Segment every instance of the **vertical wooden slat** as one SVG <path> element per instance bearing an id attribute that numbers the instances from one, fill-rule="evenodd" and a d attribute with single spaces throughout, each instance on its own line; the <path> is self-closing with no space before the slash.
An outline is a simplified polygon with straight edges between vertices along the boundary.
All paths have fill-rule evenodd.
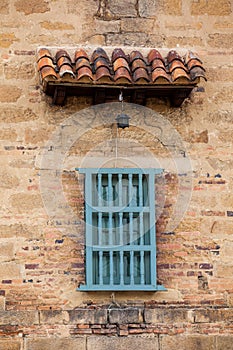
<path id="1" fill-rule="evenodd" d="M 143 205 L 143 191 L 142 180 L 142 176 L 141 172 L 138 176 L 138 178 L 139 184 L 138 182 L 139 190 L 139 206 L 142 207 Z"/>
<path id="2" fill-rule="evenodd" d="M 108 174 L 108 206 L 111 206 L 112 205 L 113 195 L 112 180 L 112 174 Z"/>
<path id="3" fill-rule="evenodd" d="M 120 246 L 123 246 L 123 214 L 121 211 L 119 214 L 119 237 L 120 235 L 119 239 L 120 237 L 119 242 Z"/>
<path id="4" fill-rule="evenodd" d="M 143 284 L 145 283 L 145 274 L 144 259 L 144 251 L 141 251 L 140 254 L 140 283 Z"/>
<path id="5" fill-rule="evenodd" d="M 102 244 L 102 212 L 98 212 L 98 245 L 101 246 Z"/>
<path id="6" fill-rule="evenodd" d="M 132 245 L 134 240 L 133 233 L 133 214 L 131 211 L 129 214 L 129 229 L 130 233 L 129 231 L 130 235 L 128 236 L 130 236 L 130 240 L 129 244 Z"/>
<path id="7" fill-rule="evenodd" d="M 131 250 L 130 253 L 130 284 L 133 285 L 134 283 L 134 251 Z"/>
<path id="8" fill-rule="evenodd" d="M 98 173 L 98 206 L 102 206 L 102 174 L 100 173 Z"/>
<path id="9" fill-rule="evenodd" d="M 122 248 L 120 251 L 120 285 L 124 285 L 124 268 L 123 259 L 123 255 L 124 253 Z"/>
<path id="10" fill-rule="evenodd" d="M 99 284 L 102 285 L 103 285 L 103 251 L 99 251 Z"/>
<path id="11" fill-rule="evenodd" d="M 111 249 L 110 254 L 110 285 L 113 285 L 113 280 L 114 282 L 113 277 L 114 277 L 113 274 L 113 252 Z"/>
<path id="12" fill-rule="evenodd" d="M 139 214 L 139 226 L 140 242 L 141 247 L 144 244 L 143 240 L 144 242 L 144 229 L 143 225 L 144 227 L 143 222 L 143 213 L 142 210 Z"/>
<path id="13" fill-rule="evenodd" d="M 132 174 L 130 174 L 132 173 L 128 174 L 128 205 L 131 206 L 132 198 L 132 192 L 133 194 L 132 189 Z"/>
<path id="14" fill-rule="evenodd" d="M 122 204 L 122 175 L 120 172 L 118 175 L 118 186 L 119 188 L 118 191 L 119 205 L 121 208 Z"/>

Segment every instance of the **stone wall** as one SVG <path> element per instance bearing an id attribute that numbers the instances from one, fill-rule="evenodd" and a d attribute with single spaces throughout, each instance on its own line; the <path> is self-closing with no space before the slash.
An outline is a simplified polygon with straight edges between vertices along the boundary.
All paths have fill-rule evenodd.
<path id="1" fill-rule="evenodd" d="M 232 54 L 232 2 L 227 0 L 98 0 L 57 0 L 45 1 L 2 0 L 0 6 L 1 23 L 0 36 L 0 123 L 1 156 L 0 213 L 0 349 L 35 350 L 46 348 L 86 349 L 133 348 L 163 350 L 180 348 L 221 350 L 231 349 L 232 337 L 233 272 L 232 255 L 233 240 L 232 113 L 233 79 Z M 36 68 L 36 53 L 39 46 L 71 48 L 82 46 L 94 48 L 101 46 L 124 47 L 126 51 L 136 47 L 154 47 L 166 53 L 172 48 L 182 53 L 190 49 L 199 53 L 207 70 L 208 83 L 202 83 L 179 108 L 171 108 L 166 100 L 151 99 L 146 102 L 148 109 L 142 120 L 137 108 L 134 117 L 134 125 L 127 129 L 119 131 L 119 152 L 132 160 L 147 160 L 149 156 L 166 161 L 169 152 L 156 135 L 156 115 L 170 122 L 171 127 L 179 132 L 183 144 L 178 159 L 190 159 L 192 166 L 192 188 L 190 201 L 184 200 L 186 213 L 177 226 L 169 230 L 167 225 L 180 190 L 184 194 L 190 184 L 183 173 L 178 173 L 166 163 L 165 182 L 157 185 L 162 197 L 166 197 L 165 204 L 157 223 L 158 281 L 167 288 L 167 292 L 87 293 L 76 291 L 77 286 L 84 281 L 84 240 L 82 183 L 73 168 L 86 162 L 113 156 L 114 151 L 113 142 L 116 131 L 113 126 L 102 119 L 98 109 L 92 120 L 87 108 L 92 106 L 89 98 L 69 97 L 64 107 L 54 106 L 50 97 L 43 94 Z M 71 116 L 77 116 L 81 133 L 66 155 L 62 173 L 52 174 L 51 179 L 61 179 L 66 203 L 56 203 L 56 196 L 47 198 L 40 179 L 48 169 L 40 167 L 44 152 L 54 145 L 46 142 L 53 140 L 64 145 L 64 139 L 51 137 L 61 129 L 72 133 Z M 71 209 L 74 216 L 66 217 L 66 206 Z M 144 131 L 149 129 L 154 131 L 150 134 Z"/>

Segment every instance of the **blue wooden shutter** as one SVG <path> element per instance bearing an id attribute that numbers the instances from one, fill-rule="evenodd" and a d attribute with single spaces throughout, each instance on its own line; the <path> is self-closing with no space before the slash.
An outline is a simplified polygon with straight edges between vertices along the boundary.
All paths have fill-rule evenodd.
<path id="1" fill-rule="evenodd" d="M 86 228 L 86 284 L 79 287 L 79 290 L 87 291 L 106 290 L 117 291 L 138 290 L 164 290 L 163 286 L 157 285 L 156 278 L 156 243 L 155 220 L 155 175 L 161 173 L 161 169 L 112 168 L 104 168 L 100 169 L 90 168 L 76 169 L 81 173 L 85 173 L 85 206 Z"/>

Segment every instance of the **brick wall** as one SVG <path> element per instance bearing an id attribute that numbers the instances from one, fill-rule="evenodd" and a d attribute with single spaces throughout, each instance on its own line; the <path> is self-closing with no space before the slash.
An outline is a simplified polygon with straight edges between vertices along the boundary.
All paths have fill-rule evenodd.
<path id="1" fill-rule="evenodd" d="M 3 0 L 0 5 L 1 24 L 0 35 L 0 108 L 1 176 L 0 191 L 0 349 L 35 350 L 46 348 L 80 349 L 134 347 L 159 350 L 176 349 L 231 349 L 232 337 L 233 272 L 232 255 L 233 240 L 232 113 L 232 2 L 227 0 L 127 0 L 109 1 L 83 0 L 78 2 L 71 0 L 36 1 Z M 54 47 L 100 46 L 125 47 L 126 51 L 135 47 L 156 47 L 166 53 L 173 48 L 182 53 L 190 49 L 199 53 L 206 67 L 208 81 L 195 90 L 180 108 L 172 108 L 166 100 L 147 100 L 147 109 L 141 118 L 141 109 L 136 106 L 131 128 L 119 131 L 118 152 L 132 161 L 158 159 L 166 165 L 165 178 L 158 183 L 157 204 L 163 206 L 157 224 L 158 280 L 167 288 L 167 292 L 147 293 L 82 293 L 75 290 L 84 279 L 83 179 L 79 178 L 74 168 L 97 159 L 102 162 L 114 156 L 114 139 L 116 130 L 104 120 L 98 108 L 92 113 L 82 111 L 92 105 L 89 98 L 69 97 L 64 107 L 53 106 L 51 99 L 43 93 L 36 68 L 36 53 L 38 46 Z M 43 165 L 42 153 L 54 145 L 46 142 L 54 140 L 61 149 L 77 129 L 72 129 L 75 120 L 79 133 L 65 157 L 61 172 L 51 173 L 50 189 L 54 186 L 51 197 L 46 196 L 41 178 L 50 173 Z M 156 116 L 163 118 L 180 134 L 183 148 L 177 153 L 179 161 L 191 159 L 191 173 L 179 172 L 166 162 L 174 143 L 168 149 L 160 140 Z M 187 195 L 181 203 L 186 203 L 186 212 L 176 227 L 168 226 L 180 192 Z M 55 197 L 61 180 L 65 200 Z M 179 208 L 177 216 L 181 215 L 183 208 Z M 192 181 L 190 194 L 190 177 Z"/>

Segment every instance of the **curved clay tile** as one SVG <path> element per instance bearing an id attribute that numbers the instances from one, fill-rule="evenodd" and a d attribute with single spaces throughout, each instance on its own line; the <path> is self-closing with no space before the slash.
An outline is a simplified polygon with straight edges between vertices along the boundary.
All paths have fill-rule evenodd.
<path id="1" fill-rule="evenodd" d="M 133 74 L 133 80 L 136 82 L 141 79 L 145 79 L 148 83 L 150 80 L 150 78 L 149 78 L 147 70 L 144 68 L 139 68 L 135 70 Z"/>
<path id="2" fill-rule="evenodd" d="M 202 64 L 199 60 L 195 59 L 192 59 L 188 61 L 187 65 L 189 70 L 190 70 L 194 67 L 200 67 L 204 70 L 205 70 L 202 65 Z"/>
<path id="3" fill-rule="evenodd" d="M 194 80 L 201 77 L 205 79 L 207 82 L 207 78 L 206 78 L 204 69 L 200 67 L 194 66 L 196 67 L 193 67 L 190 71 L 190 76 L 192 80 Z"/>
<path id="4" fill-rule="evenodd" d="M 166 71 L 166 68 L 164 62 L 159 59 L 154 59 L 152 62 L 151 67 L 152 71 L 157 68 L 161 68 L 165 70 L 163 71 Z"/>
<path id="5" fill-rule="evenodd" d="M 143 60 L 144 62 L 144 58 L 141 52 L 139 51 L 135 51 L 137 50 L 133 51 L 130 53 L 130 62 L 132 63 L 134 60 L 139 59 Z"/>
<path id="6" fill-rule="evenodd" d="M 91 69 L 85 66 L 81 67 L 77 72 L 77 80 L 79 80 L 83 78 L 87 78 L 89 80 L 93 80 L 93 75 Z"/>
<path id="7" fill-rule="evenodd" d="M 104 57 L 99 57 L 96 59 L 95 60 L 93 64 L 94 70 L 95 72 L 98 68 L 102 67 L 105 67 L 109 69 L 110 72 L 110 70 L 109 61 Z"/>
<path id="8" fill-rule="evenodd" d="M 193 59 L 200 61 L 202 64 L 202 62 L 198 55 L 197 54 L 192 52 L 193 51 L 188 51 L 184 58 L 186 64 L 188 64 L 189 61 Z"/>
<path id="9" fill-rule="evenodd" d="M 88 56 L 86 52 L 86 51 L 81 48 L 80 48 L 76 50 L 75 53 L 75 63 L 78 59 L 82 58 L 85 58 L 89 60 Z"/>
<path id="10" fill-rule="evenodd" d="M 101 57 L 105 58 L 109 63 L 109 58 L 107 54 L 104 49 L 100 48 L 97 48 L 93 53 L 91 59 L 92 63 L 93 62 L 98 58 Z"/>
<path id="11" fill-rule="evenodd" d="M 128 63 L 128 58 L 124 52 L 121 48 L 117 48 L 113 50 L 112 55 L 112 62 L 113 64 L 115 60 L 119 58 L 124 58 Z"/>
<path id="12" fill-rule="evenodd" d="M 169 66 L 169 71 L 171 72 L 175 69 L 180 68 L 186 71 L 187 72 L 188 72 L 187 68 L 184 66 L 183 62 L 182 62 L 179 60 L 176 59 L 172 61 Z"/>
<path id="13" fill-rule="evenodd" d="M 45 48 L 41 48 L 41 50 L 40 48 L 37 54 L 37 60 L 39 61 L 41 58 L 46 57 L 50 57 L 52 60 L 52 56 L 49 50 Z"/>
<path id="14" fill-rule="evenodd" d="M 131 76 L 130 75 L 128 69 L 125 68 L 125 67 L 121 67 L 115 72 L 114 79 L 115 81 L 123 79 L 122 80 L 122 84 L 126 79 L 128 82 L 132 82 Z"/>
<path id="15" fill-rule="evenodd" d="M 63 65 L 70 65 L 72 68 L 72 63 L 70 59 L 71 58 L 69 58 L 65 56 L 61 56 L 57 61 L 57 65 L 60 69 Z"/>
<path id="16" fill-rule="evenodd" d="M 181 57 L 175 50 L 171 50 L 171 52 L 170 50 L 167 56 L 167 60 L 169 64 L 170 63 L 174 60 L 180 60 L 182 63 L 182 59 Z"/>
<path id="17" fill-rule="evenodd" d="M 163 83 L 169 83 L 171 82 L 170 77 L 164 70 L 163 68 L 155 68 L 157 69 L 153 70 L 152 75 L 152 79 L 153 83 L 157 82 L 157 80 L 162 80 Z"/>
<path id="18" fill-rule="evenodd" d="M 156 59 L 159 59 L 164 62 L 164 58 L 163 58 L 158 50 L 154 49 L 152 49 L 149 53 L 147 57 L 148 58 L 148 62 L 150 65 L 152 61 Z"/>
<path id="19" fill-rule="evenodd" d="M 54 69 L 53 61 L 51 57 L 45 56 L 43 56 L 43 57 L 39 59 L 37 64 L 38 70 L 39 71 L 44 67 L 52 67 Z"/>
<path id="20" fill-rule="evenodd" d="M 190 81 L 190 77 L 188 75 L 185 71 L 185 70 L 181 68 L 177 68 L 173 70 L 171 74 L 172 78 L 172 81 L 175 82 L 179 82 L 179 80 L 183 82 L 184 81 L 188 82 Z"/>
<path id="21" fill-rule="evenodd" d="M 143 68 L 146 69 L 146 62 L 145 64 L 144 60 L 140 59 L 136 59 L 134 60 L 133 61 L 131 67 L 132 72 L 133 72 L 137 69 L 139 68 Z"/>
<path id="22" fill-rule="evenodd" d="M 101 79 L 105 79 L 109 80 L 112 79 L 109 69 L 103 66 L 99 67 L 96 71 L 96 81 L 99 81 Z"/>
<path id="23" fill-rule="evenodd" d="M 59 72 L 60 77 L 62 77 L 66 74 L 71 75 L 69 76 L 75 77 L 74 73 L 71 66 L 67 64 L 63 64 L 60 69 Z"/>
<path id="24" fill-rule="evenodd" d="M 55 57 L 57 63 L 58 61 L 61 57 L 67 57 L 70 61 L 71 63 L 71 59 L 69 55 L 66 50 L 61 50 L 63 49 L 57 51 Z"/>
<path id="25" fill-rule="evenodd" d="M 46 66 L 42 68 L 40 72 L 42 80 L 43 80 L 48 77 L 50 77 L 54 79 L 57 79 L 58 78 L 56 73 L 54 69 L 54 68 L 47 66 Z"/>
<path id="26" fill-rule="evenodd" d="M 120 57 L 116 59 L 113 64 L 113 68 L 114 72 L 118 70 L 120 67 L 124 67 L 125 68 L 130 72 L 129 64 L 128 63 L 126 59 L 121 57 Z"/>
<path id="27" fill-rule="evenodd" d="M 76 71 L 81 68 L 86 66 L 87 67 L 91 70 L 91 66 L 89 60 L 86 58 L 79 58 L 76 60 L 75 67 Z"/>

